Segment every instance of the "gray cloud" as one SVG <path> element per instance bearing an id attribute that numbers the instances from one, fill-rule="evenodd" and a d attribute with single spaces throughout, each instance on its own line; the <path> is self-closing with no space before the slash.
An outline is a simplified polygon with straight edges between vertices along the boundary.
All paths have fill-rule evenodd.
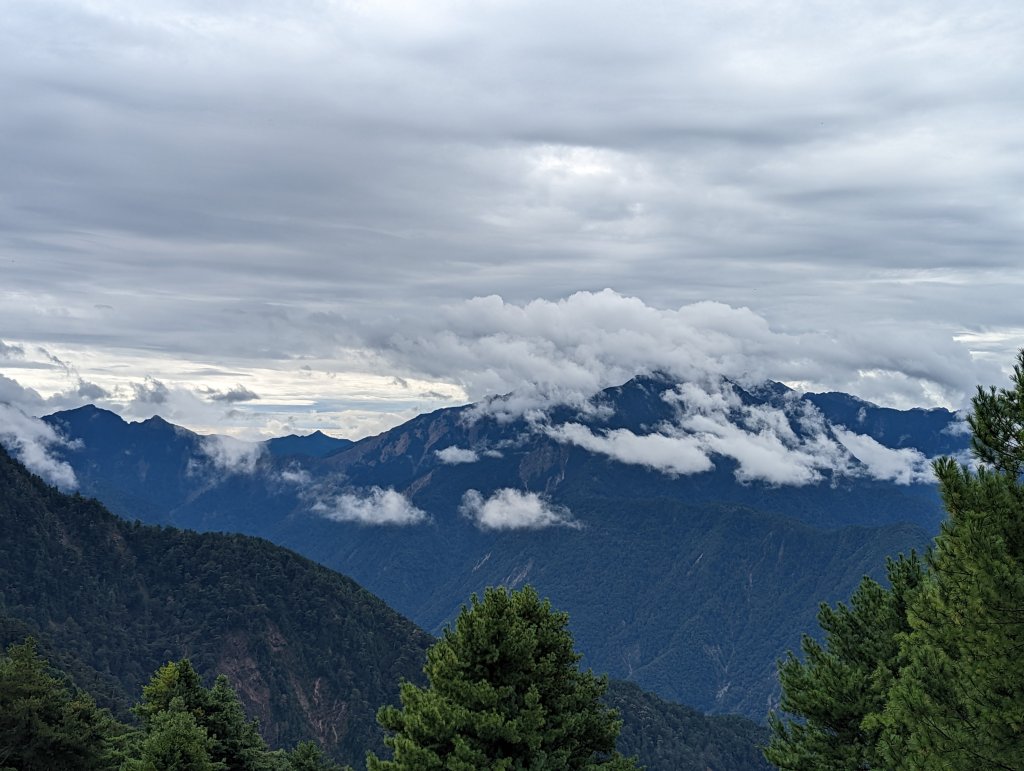
<path id="1" fill-rule="evenodd" d="M 148 377 L 142 382 L 136 383 L 132 383 L 131 388 L 134 394 L 134 400 L 143 404 L 161 405 L 167 403 L 170 395 L 170 390 L 166 384 L 152 377 Z"/>
<path id="2" fill-rule="evenodd" d="M 6 344 L 2 339 L 0 342 L 0 358 L 5 359 L 15 359 L 24 357 L 25 352 L 22 346 Z"/>
<path id="3" fill-rule="evenodd" d="M 477 490 L 467 490 L 462 499 L 459 510 L 462 515 L 473 520 L 481 530 L 509 530 L 538 529 L 555 526 L 579 529 L 582 525 L 573 519 L 567 508 L 552 504 L 536 493 L 503 487 L 486 498 Z"/>
<path id="4" fill-rule="evenodd" d="M 239 384 L 226 391 L 222 392 L 213 392 L 208 396 L 211 400 L 219 402 L 236 403 L 257 400 L 260 398 L 258 394 L 240 384 Z"/>
<path id="5" fill-rule="evenodd" d="M 245 10 L 179 0 L 150 3 L 11 0 L 0 33 L 0 265 L 0 330 L 14 347 L 41 345 L 110 393 L 146 379 L 184 389 L 203 386 L 230 393 L 232 380 L 189 381 L 175 374 L 211 366 L 243 376 L 269 409 L 277 374 L 300 369 L 465 383 L 473 399 L 519 385 L 521 365 L 492 357 L 493 373 L 466 358 L 470 346 L 534 358 L 554 390 L 590 390 L 585 371 L 558 378 L 542 369 L 556 359 L 536 344 L 545 335 L 562 350 L 561 330 L 543 331 L 537 300 L 552 302 L 607 287 L 653 311 L 708 313 L 712 333 L 719 309 L 748 310 L 755 339 L 741 348 L 771 376 L 852 391 L 882 403 L 956 403 L 973 380 L 995 382 L 1024 339 L 1017 306 L 1023 284 L 1020 139 L 1023 12 L 1017 3 L 851 2 L 819 14 L 805 3 L 768 3 L 753 7 L 698 1 L 638 6 L 560 1 L 431 5 L 245 2 Z M 312 412 L 367 433 L 431 406 L 432 384 L 353 405 L 335 391 L 301 395 Z M 442 306 L 489 314 L 475 331 L 466 317 L 449 353 L 433 315 Z M 63 390 L 41 369 L 19 370 L 19 383 L 49 397 Z M 650 334 L 652 315 L 638 312 L 639 340 L 684 345 L 679 336 Z M 191 406 L 180 413 L 209 425 L 232 425 L 225 414 Z M 504 297 L 505 311 L 461 300 L 492 295 Z M 514 330 L 515 308 L 534 319 L 535 329 Z M 583 370 L 586 342 L 581 338 L 568 362 Z M 602 382 L 611 376 L 607 353 L 598 355 Z M 629 337 L 595 321 L 620 346 Z M 626 307 L 618 306 L 616 321 L 632 323 Z M 417 350 L 442 354 L 435 365 Z"/>

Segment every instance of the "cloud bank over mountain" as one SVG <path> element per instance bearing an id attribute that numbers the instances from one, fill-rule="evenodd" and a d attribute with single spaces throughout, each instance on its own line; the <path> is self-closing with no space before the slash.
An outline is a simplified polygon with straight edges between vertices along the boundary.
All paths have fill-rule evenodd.
<path id="1" fill-rule="evenodd" d="M 661 397 L 676 409 L 672 420 L 651 428 L 649 433 L 637 434 L 628 429 L 595 430 L 579 423 L 542 424 L 540 430 L 559 442 L 574 445 L 629 465 L 639 465 L 673 476 L 705 473 L 715 468 L 715 457 L 735 462 L 734 478 L 740 483 L 761 482 L 773 485 L 799 486 L 821 482 L 826 474 L 832 477 L 867 477 L 904 484 L 933 482 L 930 459 L 914 448 L 890 449 L 869 436 L 829 423 L 817 407 L 791 392 L 784 397 L 782 405 L 744 403 L 730 382 L 707 380 L 704 386 L 689 382 L 664 391 Z"/>
<path id="2" fill-rule="evenodd" d="M 60 389 L 45 398 L 11 378 L 0 379 L 0 391 L 11 394 L 9 400 L 35 413 L 92 402 L 134 419 L 157 415 L 206 431 L 231 432 L 250 438 L 294 432 L 296 415 L 303 413 L 311 428 L 325 427 L 354 438 L 384 430 L 430 408 L 480 400 L 485 413 L 513 418 L 562 403 L 585 409 L 599 390 L 625 382 L 637 374 L 662 372 L 681 382 L 710 383 L 724 377 L 749 385 L 773 378 L 807 390 L 838 390 L 897 407 L 944 405 L 961 406 L 978 382 L 999 382 L 1003 377 L 995 363 L 973 357 L 967 347 L 936 333 L 910 331 L 896 336 L 859 328 L 825 332 L 782 332 L 753 310 L 708 301 L 664 309 L 610 290 L 576 293 L 555 301 L 538 300 L 517 304 L 493 295 L 445 305 L 423 318 L 360 319 L 346 325 L 350 351 L 360 351 L 367 369 L 393 373 L 361 397 L 358 378 L 336 383 L 287 362 L 280 371 L 263 369 L 252 378 L 266 378 L 257 391 L 237 383 L 214 387 L 204 384 L 203 372 L 180 375 L 184 380 L 170 383 L 153 376 L 96 384 L 80 375 L 76 363 L 66 365 L 52 381 Z M 349 405 L 363 404 L 376 418 L 342 427 L 330 424 L 354 413 L 329 395 L 338 386 L 348 393 Z M 20 362 L 45 360 L 47 352 L 40 348 L 35 355 L 20 355 Z M 416 388 L 421 401 L 409 400 L 408 393 Z"/>
<path id="3" fill-rule="evenodd" d="M 478 461 L 480 456 L 477 452 L 471 449 L 462 448 L 453 445 L 437 451 L 434 453 L 440 461 L 445 464 L 454 465 L 466 463 L 473 463 Z"/>
<path id="4" fill-rule="evenodd" d="M 973 359 L 966 347 L 939 335 L 908 331 L 904 336 L 879 338 L 862 327 L 831 332 L 781 332 L 751 309 L 705 301 L 668 309 L 651 306 L 640 299 L 605 289 L 600 292 L 578 292 L 557 301 L 537 300 L 517 305 L 492 295 L 443 307 L 428 319 L 396 330 L 372 330 L 366 337 L 368 344 L 394 366 L 432 377 L 454 376 L 473 399 L 514 390 L 512 397 L 493 403 L 492 409 L 517 414 L 552 403 L 583 404 L 601 389 L 622 383 L 641 373 L 663 372 L 680 381 L 703 382 L 724 376 L 748 384 L 770 379 L 789 382 L 807 389 L 838 390 L 904 406 L 941 402 L 960 404 L 982 375 L 999 373 Z"/>

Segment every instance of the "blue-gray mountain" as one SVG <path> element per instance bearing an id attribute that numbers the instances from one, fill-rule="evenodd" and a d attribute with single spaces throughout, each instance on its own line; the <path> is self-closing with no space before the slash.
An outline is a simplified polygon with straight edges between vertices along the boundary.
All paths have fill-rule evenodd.
<path id="1" fill-rule="evenodd" d="M 469 594 L 488 585 L 531 583 L 570 614 L 577 645 L 591 666 L 706 711 L 737 712 L 762 720 L 778 693 L 774 663 L 813 623 L 819 602 L 847 598 L 864 573 L 880 577 L 886 556 L 927 544 L 943 515 L 934 486 L 927 481 L 927 458 L 964 452 L 967 443 L 955 415 L 945 410 L 890 411 L 842 394 L 799 395 L 776 383 L 745 389 L 733 384 L 677 385 L 655 375 L 608 390 L 581 408 L 563 406 L 516 415 L 514 398 L 437 411 L 324 456 L 322 452 L 278 452 L 204 438 L 155 418 L 135 425 L 94 407 L 59 413 L 47 418 L 81 445 L 63 452 L 86 492 L 124 516 L 204 530 L 238 531 L 270 538 L 351 576 L 421 625 L 435 632 L 451 619 Z"/>

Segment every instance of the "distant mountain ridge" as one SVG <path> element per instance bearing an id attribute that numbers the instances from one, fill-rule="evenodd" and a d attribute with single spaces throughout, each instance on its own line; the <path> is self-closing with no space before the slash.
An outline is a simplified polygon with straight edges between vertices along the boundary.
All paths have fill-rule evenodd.
<path id="1" fill-rule="evenodd" d="M 748 388 L 725 382 L 707 390 L 649 375 L 601 392 L 585 408 L 553 407 L 542 416 L 515 413 L 507 399 L 436 411 L 322 457 L 262 454 L 247 466 L 217 466 L 206 439 L 166 424 L 131 424 L 84 409 L 46 418 L 82 445 L 62 452 L 86 491 L 127 517 L 206 530 L 236 530 L 267 537 L 352 576 L 428 630 L 438 631 L 470 593 L 487 585 L 532 583 L 570 613 L 579 648 L 590 666 L 707 711 L 738 712 L 761 720 L 778 692 L 773 663 L 813 621 L 819 601 L 846 598 L 864 573 L 879 575 L 885 556 L 925 545 L 943 517 L 934 486 L 925 482 L 928 457 L 967 449 L 957 416 L 945 410 L 887 410 L 842 394 L 801 395 L 776 382 Z M 379 512 L 389 513 L 391 525 L 366 524 Z M 514 529 L 524 523 L 549 527 Z"/>
<path id="2" fill-rule="evenodd" d="M 307 435 L 290 435 L 269 439 L 264 443 L 271 455 L 278 457 L 299 456 L 318 457 L 324 457 L 340 451 L 355 443 L 351 440 L 329 436 L 321 431 L 317 430 Z"/>

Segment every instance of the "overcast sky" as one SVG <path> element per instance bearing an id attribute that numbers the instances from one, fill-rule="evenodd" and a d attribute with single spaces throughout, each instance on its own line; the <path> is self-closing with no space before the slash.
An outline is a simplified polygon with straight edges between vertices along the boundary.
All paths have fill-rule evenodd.
<path id="1" fill-rule="evenodd" d="M 377 432 L 419 412 L 525 387 L 546 397 L 591 392 L 645 370 L 776 378 L 805 389 L 844 389 L 885 405 L 962 405 L 976 382 L 998 383 L 1024 339 L 1024 6 L 1017 2 L 570 2 L 88 1 L 6 0 L 0 22 L 0 398 L 37 415 L 93 400 L 134 419 L 156 413 L 198 430 L 250 436 L 317 429 L 354 438 Z"/>

